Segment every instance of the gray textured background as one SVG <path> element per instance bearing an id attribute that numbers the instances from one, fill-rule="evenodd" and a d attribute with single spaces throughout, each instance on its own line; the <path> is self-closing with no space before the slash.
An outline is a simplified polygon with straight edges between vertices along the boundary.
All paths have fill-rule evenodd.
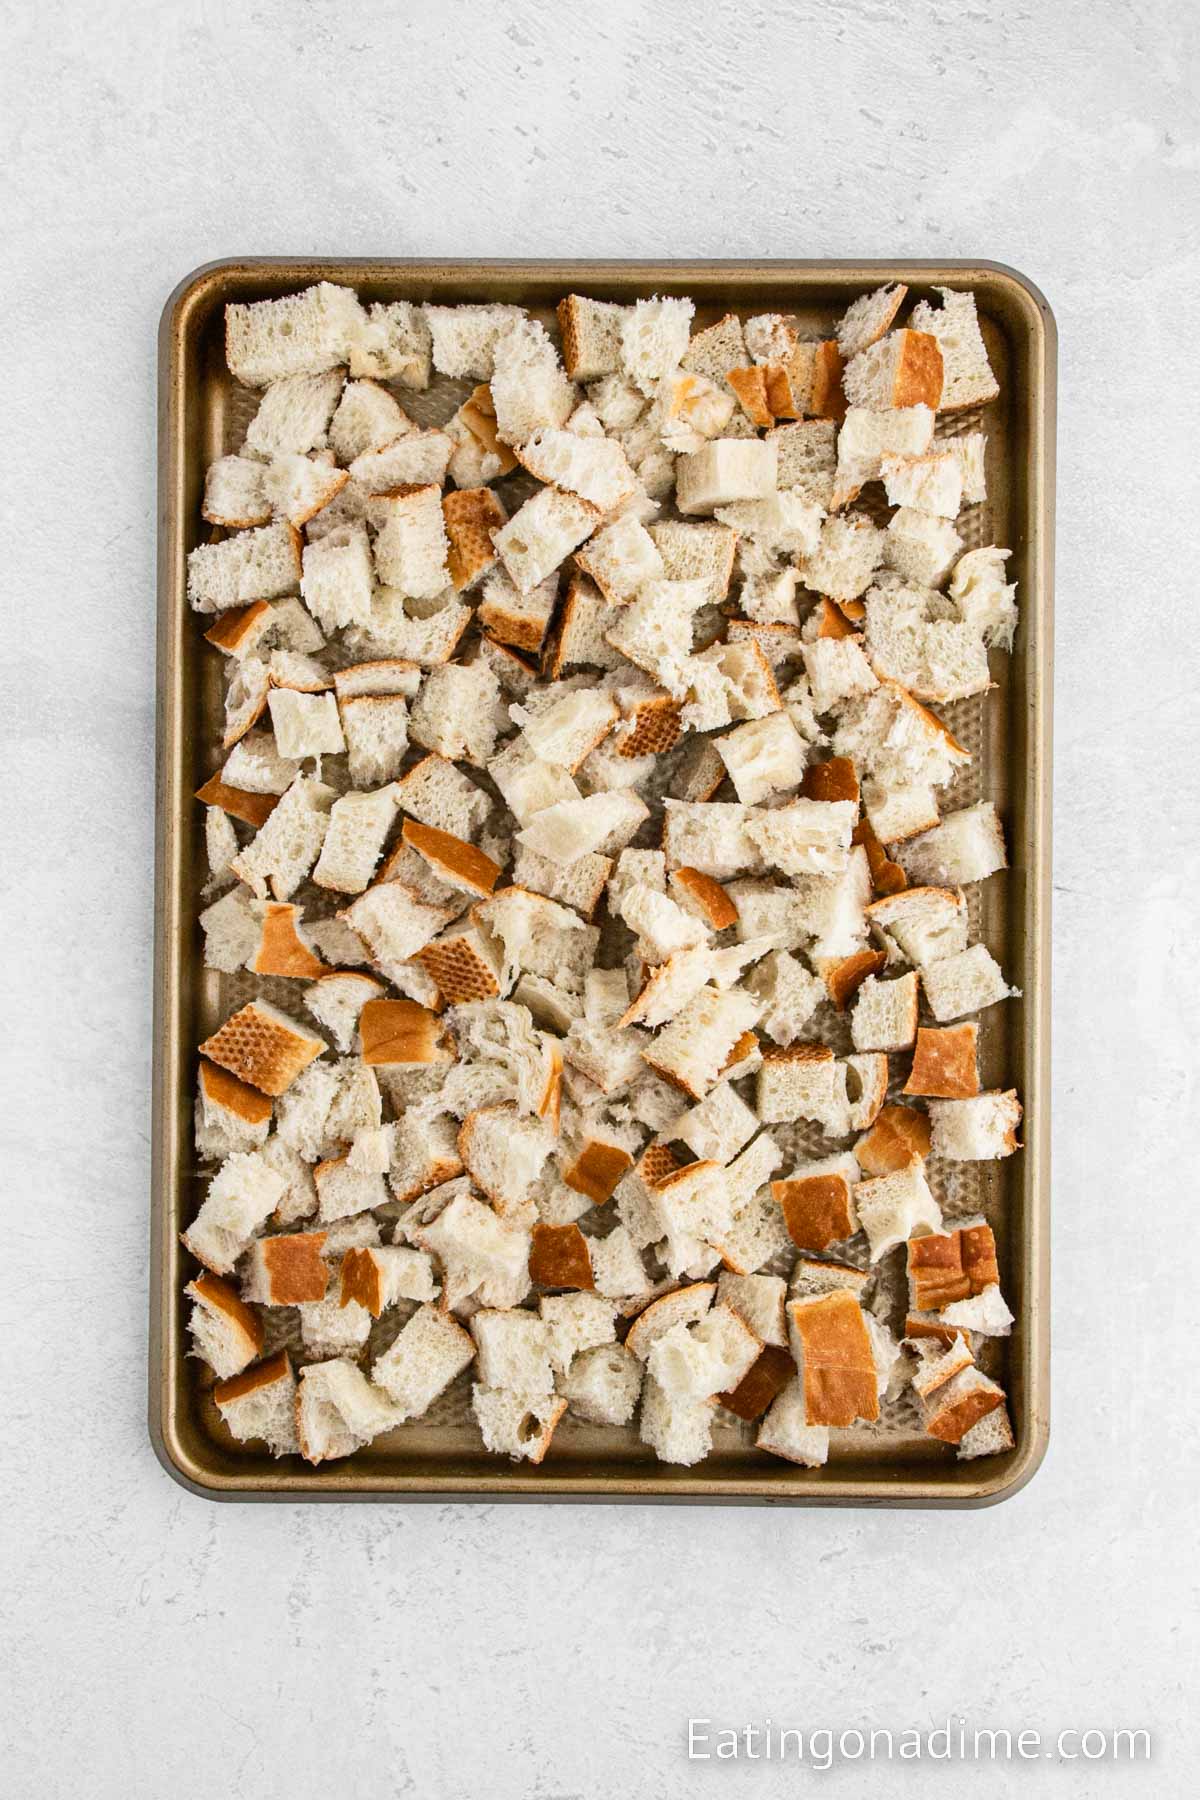
<path id="1" fill-rule="evenodd" d="M 359 1796 L 488 1794 L 494 1800 L 799 1791 L 803 1772 L 685 1763 L 685 1719 L 879 1725 L 1150 1726 L 1157 1734 L 1154 1769 L 897 1767 L 828 1777 L 838 1792 L 1143 1793 L 1161 1799 L 1194 1791 L 1197 1567 L 1193 1191 L 1184 1135 L 1196 1115 L 1198 812 L 1195 620 L 1198 212 L 1197 22 L 1167 0 L 1048 0 L 1040 7 L 902 0 L 424 3 L 3 3 L 4 383 L 3 588 L 5 1219 L 2 1639 L 12 1640 L 0 1786 L 16 1800 Z M 1013 1502 L 978 1515 L 535 1508 L 219 1508 L 183 1494 L 156 1466 L 144 1432 L 154 674 L 154 331 L 165 294 L 188 268 L 220 254 L 291 251 L 455 255 L 979 255 L 1017 264 L 1048 294 L 1061 330 L 1057 704 L 1055 1422 L 1046 1466 Z"/>

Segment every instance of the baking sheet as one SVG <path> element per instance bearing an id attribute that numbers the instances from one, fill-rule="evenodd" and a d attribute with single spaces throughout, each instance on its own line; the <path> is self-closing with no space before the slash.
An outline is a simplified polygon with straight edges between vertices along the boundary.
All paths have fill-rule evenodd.
<path id="1" fill-rule="evenodd" d="M 262 259 L 216 263 L 186 278 L 166 306 L 160 337 L 159 775 L 150 1417 L 152 1438 L 167 1469 L 191 1488 L 218 1498 L 486 1497 L 981 1505 L 1016 1491 L 1041 1461 L 1048 1428 L 1048 1111 L 1049 780 L 1055 331 L 1046 303 L 1022 277 L 993 264 L 580 264 L 321 262 Z M 197 917 L 204 880 L 203 811 L 191 794 L 220 762 L 223 672 L 186 603 L 186 554 L 207 530 L 198 513 L 206 464 L 238 445 L 257 398 L 233 382 L 224 364 L 223 309 L 227 301 L 263 298 L 325 279 L 353 284 L 364 299 L 511 300 L 545 313 L 569 290 L 625 301 L 656 292 L 692 295 L 702 324 L 728 310 L 794 312 L 804 325 L 827 329 L 851 299 L 885 281 L 907 281 L 911 300 L 940 282 L 974 290 L 1001 397 L 985 408 L 939 419 L 939 431 L 987 430 L 989 500 L 958 519 L 967 550 L 990 542 L 1010 546 L 1022 617 L 1013 655 L 992 655 L 993 693 L 939 710 L 974 760 L 941 795 L 944 811 L 986 797 L 996 800 L 1006 824 L 1012 868 L 968 889 L 972 937 L 986 940 L 1023 997 L 981 1015 L 980 1068 L 985 1087 L 1017 1085 L 1025 1105 L 1025 1150 L 1002 1164 L 928 1165 L 947 1220 L 982 1211 L 996 1229 L 1004 1291 L 1018 1317 L 1012 1339 L 991 1341 L 984 1366 L 1008 1387 L 1017 1445 L 1006 1456 L 959 1464 L 951 1450 L 922 1435 L 909 1394 L 886 1406 L 878 1424 L 840 1435 L 825 1469 L 808 1471 L 755 1451 L 750 1428 L 721 1413 L 710 1458 L 690 1470 L 659 1463 L 633 1432 L 591 1427 L 567 1415 L 542 1466 L 515 1465 L 484 1452 L 469 1405 L 469 1371 L 430 1411 L 346 1460 L 317 1469 L 231 1440 L 211 1400 L 209 1371 L 187 1353 L 185 1282 L 190 1264 L 177 1235 L 194 1214 L 206 1182 L 193 1153 L 191 1125 L 197 1043 L 256 988 L 295 1006 L 295 985 L 204 969 Z M 426 396 L 396 389 L 407 411 L 431 423 L 449 417 L 470 385 L 437 378 Z M 775 1132 L 785 1150 L 804 1147 L 806 1127 Z M 386 1316 L 378 1326 L 390 1340 L 399 1322 Z M 290 1314 L 271 1323 L 287 1342 Z"/>

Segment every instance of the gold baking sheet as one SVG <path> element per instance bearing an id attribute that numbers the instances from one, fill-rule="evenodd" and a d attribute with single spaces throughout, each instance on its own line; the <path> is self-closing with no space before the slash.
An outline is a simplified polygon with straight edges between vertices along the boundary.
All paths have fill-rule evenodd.
<path id="1" fill-rule="evenodd" d="M 914 1505 L 985 1505 L 1015 1492 L 1036 1470 L 1047 1442 L 1049 1390 L 1049 1093 L 1050 755 L 1056 334 L 1052 315 L 1037 289 L 1014 271 L 993 263 L 582 263 L 327 261 L 234 258 L 199 269 L 180 284 L 164 310 L 159 341 L 159 636 L 154 1107 L 152 1189 L 150 1430 L 158 1455 L 174 1478 L 211 1498 L 282 1499 L 482 1498 Z M 344 1461 L 317 1468 L 230 1439 L 210 1398 L 208 1370 L 188 1354 L 183 1287 L 191 1263 L 177 1240 L 204 1190 L 191 1139 L 197 1042 L 246 995 L 247 977 L 222 977 L 204 968 L 197 917 L 205 874 L 201 810 L 191 795 L 219 761 L 222 673 L 185 601 L 185 557 L 205 529 L 198 513 L 207 462 L 237 445 L 254 401 L 231 380 L 224 362 L 223 310 L 227 301 L 266 298 L 323 279 L 352 284 L 364 299 L 507 300 L 547 313 L 568 290 L 624 301 L 659 292 L 691 295 L 703 323 L 727 310 L 795 312 L 804 323 L 828 328 L 852 298 L 887 281 L 906 281 L 913 299 L 940 283 L 973 290 L 1002 395 L 985 409 L 941 421 L 941 429 L 987 430 L 989 500 L 959 518 L 967 549 L 993 542 L 1010 547 L 1022 618 L 1012 656 L 993 655 L 993 692 L 940 710 L 975 760 L 944 795 L 948 807 L 993 797 L 1005 818 L 1012 869 L 970 891 L 972 932 L 988 943 L 1022 996 L 982 1015 L 981 1072 L 985 1086 L 1016 1085 L 1025 1104 L 1024 1151 L 1000 1164 L 930 1165 L 930 1177 L 948 1218 L 982 1210 L 997 1230 L 1004 1291 L 1018 1318 L 1012 1339 L 989 1344 L 987 1368 L 1008 1386 L 1017 1444 L 1007 1455 L 964 1463 L 921 1433 L 906 1397 L 887 1408 L 879 1425 L 841 1436 L 825 1469 L 805 1470 L 755 1451 L 749 1429 L 721 1413 L 710 1458 L 693 1469 L 660 1464 L 632 1431 L 601 1430 L 566 1416 L 541 1467 L 510 1463 L 484 1452 L 468 1405 L 469 1372 L 429 1412 Z M 401 395 L 407 411 L 441 419 L 455 409 L 459 383 L 425 396 Z"/>

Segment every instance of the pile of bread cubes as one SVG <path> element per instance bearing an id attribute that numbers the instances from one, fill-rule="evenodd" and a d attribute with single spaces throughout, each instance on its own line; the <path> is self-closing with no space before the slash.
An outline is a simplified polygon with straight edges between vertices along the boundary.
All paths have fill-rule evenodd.
<path id="1" fill-rule="evenodd" d="M 902 284 L 857 298 L 827 338 L 808 338 L 788 315 L 724 316 L 700 329 L 684 296 L 617 303 L 568 294 L 546 322 L 513 304 L 362 303 L 350 288 L 324 284 L 226 311 L 228 370 L 259 397 L 241 447 L 208 469 L 202 511 L 212 533 L 188 558 L 188 597 L 227 673 L 221 765 L 201 789 L 210 872 L 201 919 L 208 968 L 263 981 L 200 1047 L 195 1133 L 208 1190 L 183 1240 L 204 1271 L 187 1283 L 195 1351 L 213 1370 L 215 1403 L 231 1436 L 322 1464 L 421 1417 L 464 1372 L 486 1449 L 540 1464 L 564 1418 L 635 1431 L 662 1461 L 691 1466 L 710 1452 L 714 1423 L 746 1422 L 744 1447 L 813 1467 L 895 1407 L 966 1458 L 1013 1446 L 1004 1392 L 980 1364 L 1012 1325 L 988 1223 L 942 1214 L 952 1164 L 1008 1157 L 1019 1147 L 1017 1093 L 980 1090 L 977 1016 L 1012 992 L 986 945 L 969 942 L 967 889 L 1006 867 L 1001 821 L 988 801 L 943 811 L 939 796 L 971 757 L 934 710 L 989 688 L 989 652 L 1010 649 L 1018 614 L 1002 547 L 964 549 L 960 512 L 985 501 L 985 436 L 957 416 L 998 396 L 971 294 L 943 289 L 910 308 Z"/>

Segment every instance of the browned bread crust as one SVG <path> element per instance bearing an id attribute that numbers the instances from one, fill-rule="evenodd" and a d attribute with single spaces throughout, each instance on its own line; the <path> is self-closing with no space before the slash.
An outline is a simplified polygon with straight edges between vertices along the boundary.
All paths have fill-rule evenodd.
<path id="1" fill-rule="evenodd" d="M 529 1275 L 531 1282 L 546 1287 L 593 1291 L 595 1284 L 587 1241 L 577 1224 L 552 1225 L 538 1221 L 532 1227 L 529 1260 Z"/>
<path id="2" fill-rule="evenodd" d="M 291 1022 L 283 1023 L 256 1000 L 237 1011 L 208 1039 L 200 1045 L 201 1053 L 249 1084 L 272 1096 L 281 1095 L 306 1067 L 327 1049 L 324 1040 L 313 1036 Z"/>

